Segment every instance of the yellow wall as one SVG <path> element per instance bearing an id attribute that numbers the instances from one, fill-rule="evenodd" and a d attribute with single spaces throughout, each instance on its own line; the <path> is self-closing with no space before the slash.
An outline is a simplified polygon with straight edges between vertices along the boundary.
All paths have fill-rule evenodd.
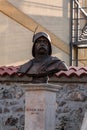
<path id="1" fill-rule="evenodd" d="M 67 48 L 69 48 L 70 30 L 69 25 L 70 27 L 69 21 L 70 23 L 69 18 L 70 0 L 54 0 L 56 1 L 50 0 L 51 1 L 47 0 L 26 0 L 7 0 L 8 1 L 18 9 L 24 13 L 28 16 L 32 18 L 38 23 L 44 27 L 57 37 L 61 39 L 63 43 L 67 45 Z M 21 25 L 4 14 L 2 13 L 0 13 L 0 46 L 1 44 L 0 51 L 0 66 L 5 65 L 18 65 L 22 64 L 31 58 L 32 58 L 31 52 L 32 46 L 32 40 L 33 32 L 32 32 Z M 69 66 L 69 50 L 67 49 L 60 43 L 57 43 L 61 46 L 59 48 L 56 47 L 53 44 L 53 55 L 58 57 L 65 61 Z M 61 48 L 62 48 L 62 45 L 64 49 L 58 49 Z M 33 26 L 31 22 L 30 24 Z M 15 14 L 14 14 L 15 16 L 17 15 Z M 25 20 L 23 16 L 23 19 Z M 2 0 L 0 1 L 1 3 Z M 11 11 L 10 14 L 12 13 Z"/>

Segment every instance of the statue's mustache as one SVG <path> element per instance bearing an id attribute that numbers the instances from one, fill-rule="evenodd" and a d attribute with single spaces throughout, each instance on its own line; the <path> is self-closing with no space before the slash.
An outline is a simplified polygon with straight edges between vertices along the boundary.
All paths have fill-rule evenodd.
<path id="1" fill-rule="evenodd" d="M 39 48 L 38 46 L 38 50 L 43 49 L 47 50 L 48 49 L 44 46 L 40 46 Z"/>

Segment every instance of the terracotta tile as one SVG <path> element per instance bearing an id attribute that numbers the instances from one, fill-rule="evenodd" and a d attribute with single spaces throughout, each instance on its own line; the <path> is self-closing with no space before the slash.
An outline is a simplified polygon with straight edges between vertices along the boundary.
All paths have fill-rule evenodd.
<path id="1" fill-rule="evenodd" d="M 87 76 L 87 67 L 80 67 L 70 66 L 68 71 L 61 71 L 55 74 L 57 77 L 63 76 L 70 77 L 76 75 L 78 77 L 82 76 L 83 75 Z M 19 69 L 19 66 L 13 66 L 5 67 L 7 66 L 4 66 L 0 67 L 0 76 L 10 75 L 8 76 L 16 75 L 20 77 L 20 74 L 17 74 L 17 70 Z M 24 75 L 23 74 L 23 76 L 24 76 Z"/>

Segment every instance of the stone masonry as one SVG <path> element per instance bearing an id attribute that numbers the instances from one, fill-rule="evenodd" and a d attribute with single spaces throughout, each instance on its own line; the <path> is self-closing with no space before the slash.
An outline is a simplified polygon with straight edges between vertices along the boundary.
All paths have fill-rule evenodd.
<path id="1" fill-rule="evenodd" d="M 85 113 L 87 108 L 87 84 L 85 83 L 61 83 L 57 84 L 60 85 L 59 91 L 57 93 L 56 103 L 57 101 L 56 117 L 55 130 L 80 130 L 84 116 Z M 25 109 L 25 105 L 24 90 L 22 89 L 20 84 L 14 83 L 10 83 L 8 84 L 0 84 L 0 130 L 24 130 L 24 123 L 25 115 L 24 113 Z"/>
<path id="2" fill-rule="evenodd" d="M 15 85 L 17 84 L 13 85 L 13 84 L 8 85 L 4 84 L 0 84 L 0 130 L 24 130 L 24 92 L 20 87 L 20 85 Z"/>
<path id="3" fill-rule="evenodd" d="M 62 84 L 62 86 L 60 88 L 59 92 L 57 94 L 57 103 L 56 118 L 56 130 L 80 130 L 81 128 L 82 123 L 85 113 L 87 109 L 87 84 L 77 84 L 74 83 L 70 84 Z"/>

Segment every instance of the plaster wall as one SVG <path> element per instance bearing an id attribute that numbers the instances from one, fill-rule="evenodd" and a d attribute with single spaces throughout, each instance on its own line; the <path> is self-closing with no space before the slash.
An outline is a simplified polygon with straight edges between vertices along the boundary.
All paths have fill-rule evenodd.
<path id="1" fill-rule="evenodd" d="M 38 2 L 35 0 L 31 1 L 33 0 L 20 0 L 22 1 L 14 0 L 7 0 L 10 2 L 19 9 L 23 12 L 28 15 L 36 21 L 45 27 L 50 31 L 53 33 L 62 40 L 65 44 L 69 44 L 70 35 L 69 31 L 70 31 L 69 25 L 70 26 L 69 21 L 70 13 L 69 15 L 69 10 L 70 0 L 65 1 L 65 0 L 57 0 L 53 2 L 52 0 L 51 1 L 47 0 L 38 1 Z M 1 13 L 0 14 L 0 39 L 1 43 L 0 44 L 1 45 L 0 50 L 0 57 L 1 61 L 0 62 L 0 66 L 5 65 L 18 65 L 22 64 L 27 61 L 27 60 L 32 58 L 31 52 L 32 44 L 32 39 L 33 33 L 29 30 L 26 29 L 21 25 L 17 23 L 5 15 Z M 60 50 L 53 46 L 53 55 L 58 57 L 65 61 L 66 61 L 67 64 L 69 64 L 69 55 Z"/>

